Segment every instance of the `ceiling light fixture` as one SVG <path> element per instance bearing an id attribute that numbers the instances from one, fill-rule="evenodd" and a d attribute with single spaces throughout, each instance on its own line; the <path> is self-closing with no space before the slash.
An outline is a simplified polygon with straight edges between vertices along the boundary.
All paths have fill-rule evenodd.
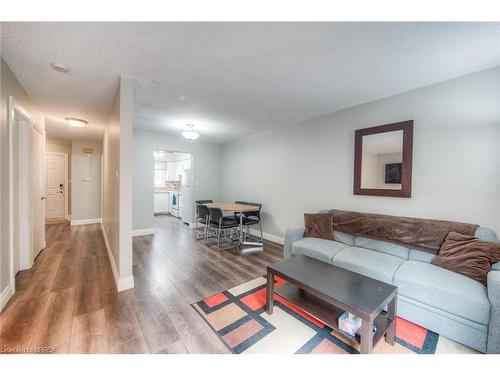
<path id="1" fill-rule="evenodd" d="M 52 64 L 51 62 L 51 67 L 55 70 L 64 73 L 68 73 L 69 71 L 69 70 L 68 66 L 62 63 L 54 62 Z"/>
<path id="2" fill-rule="evenodd" d="M 185 129 L 181 131 L 181 135 L 188 140 L 194 140 L 198 138 L 199 137 L 199 133 L 198 132 L 194 130 L 194 125 L 190 124 L 187 124 Z"/>
<path id="3" fill-rule="evenodd" d="M 81 119 L 75 118 L 66 118 L 67 123 L 71 126 L 75 128 L 81 128 L 87 125 L 89 123 L 86 121 Z"/>
<path id="4" fill-rule="evenodd" d="M 155 161 L 157 159 L 163 158 L 165 156 L 165 152 L 162 150 L 156 150 L 154 153 L 154 157 Z"/>

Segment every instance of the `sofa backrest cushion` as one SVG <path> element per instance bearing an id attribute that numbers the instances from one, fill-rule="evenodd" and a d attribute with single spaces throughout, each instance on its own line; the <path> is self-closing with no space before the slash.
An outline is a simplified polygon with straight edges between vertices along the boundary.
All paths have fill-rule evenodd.
<path id="1" fill-rule="evenodd" d="M 407 247 L 416 248 L 436 254 L 438 253 L 441 245 L 450 231 L 457 232 L 466 235 L 474 235 L 478 225 L 448 221 L 423 219 L 365 213 L 337 210 L 332 210 L 333 216 L 333 229 L 354 235 L 395 243 Z"/>
<path id="2" fill-rule="evenodd" d="M 354 246 L 355 242 L 355 237 L 349 234 L 334 230 L 333 232 L 334 236 L 334 240 L 342 243 L 349 246 Z"/>
<path id="3" fill-rule="evenodd" d="M 407 260 L 408 258 L 409 248 L 404 246 L 384 241 L 358 236 L 356 236 L 354 242 L 355 246 L 369 249 L 384 253 L 390 255 L 398 257 L 402 259 Z"/>
<path id="4" fill-rule="evenodd" d="M 433 259 L 434 259 L 436 255 L 428 252 L 410 248 L 409 253 L 409 260 L 418 261 L 426 263 L 431 263 Z"/>
<path id="5" fill-rule="evenodd" d="M 498 241 L 496 233 L 492 230 L 484 227 L 478 227 L 475 232 L 474 237 L 475 237 L 483 241 L 495 242 Z"/>

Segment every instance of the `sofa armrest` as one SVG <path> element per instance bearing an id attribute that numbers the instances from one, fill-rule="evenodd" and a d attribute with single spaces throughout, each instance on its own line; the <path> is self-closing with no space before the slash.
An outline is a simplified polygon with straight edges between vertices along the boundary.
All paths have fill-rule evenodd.
<path id="1" fill-rule="evenodd" d="M 500 271 L 496 270 L 493 270 L 488 273 L 487 280 L 487 287 L 488 297 L 491 305 L 490 316 L 490 320 L 488 330 L 488 334 L 487 353 L 500 353 Z"/>
<path id="2" fill-rule="evenodd" d="M 303 237 L 305 229 L 303 228 L 290 228 L 286 230 L 284 240 L 284 259 L 289 259 L 292 255 L 291 251 L 291 247 L 292 243 L 299 239 Z"/>

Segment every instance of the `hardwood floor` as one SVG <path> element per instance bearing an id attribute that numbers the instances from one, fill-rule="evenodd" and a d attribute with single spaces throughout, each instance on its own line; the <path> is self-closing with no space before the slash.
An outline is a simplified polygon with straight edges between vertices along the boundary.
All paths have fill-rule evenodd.
<path id="1" fill-rule="evenodd" d="M 16 277 L 16 292 L 0 315 L 0 353 L 45 347 L 50 347 L 57 353 L 228 353 L 227 349 L 191 307 L 191 303 L 265 274 L 265 266 L 282 258 L 283 246 L 265 241 L 264 252 L 244 255 L 228 251 L 221 251 L 204 246 L 193 238 L 191 230 L 178 220 L 169 216 L 155 216 L 155 234 L 133 238 L 133 270 L 136 288 L 117 294 L 104 242 L 99 225 L 69 226 L 60 224 L 47 226 L 47 248 L 38 256 L 32 269 L 20 272 Z"/>

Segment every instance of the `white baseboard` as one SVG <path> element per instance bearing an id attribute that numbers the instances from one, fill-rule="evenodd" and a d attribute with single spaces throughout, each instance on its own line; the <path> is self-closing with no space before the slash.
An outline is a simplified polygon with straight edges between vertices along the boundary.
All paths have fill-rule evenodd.
<path id="1" fill-rule="evenodd" d="M 102 222 L 101 218 L 96 218 L 92 219 L 88 219 L 76 220 L 71 220 L 70 223 L 71 226 L 77 225 L 96 224 L 96 223 L 98 224 Z"/>
<path id="2" fill-rule="evenodd" d="M 143 228 L 145 229 L 140 229 L 134 230 L 130 233 L 132 233 L 132 237 L 149 235 L 154 234 L 154 228 Z"/>
<path id="3" fill-rule="evenodd" d="M 264 232 L 263 231 L 263 236 L 266 240 L 283 245 L 284 243 L 284 238 L 276 235 Z M 260 230 L 254 228 L 250 228 L 250 234 L 254 235 L 255 236 L 260 237 Z"/>
<path id="4" fill-rule="evenodd" d="M 134 279 L 132 275 L 128 276 L 129 277 L 120 278 L 116 265 L 111 249 L 107 236 L 105 229 L 103 224 L 101 222 L 101 228 L 103 235 L 108 255 L 109 260 L 111 265 L 113 276 L 118 293 L 119 292 L 129 289 L 134 288 Z"/>
<path id="5" fill-rule="evenodd" d="M 1 312 L 8 302 L 12 296 L 13 294 L 11 285 L 10 284 L 1 292 L 0 297 L 0 312 Z"/>
<path id="6" fill-rule="evenodd" d="M 118 292 L 134 288 L 134 279 L 133 275 L 130 275 L 130 276 L 122 278 L 120 278 L 118 282 L 117 287 Z"/>

